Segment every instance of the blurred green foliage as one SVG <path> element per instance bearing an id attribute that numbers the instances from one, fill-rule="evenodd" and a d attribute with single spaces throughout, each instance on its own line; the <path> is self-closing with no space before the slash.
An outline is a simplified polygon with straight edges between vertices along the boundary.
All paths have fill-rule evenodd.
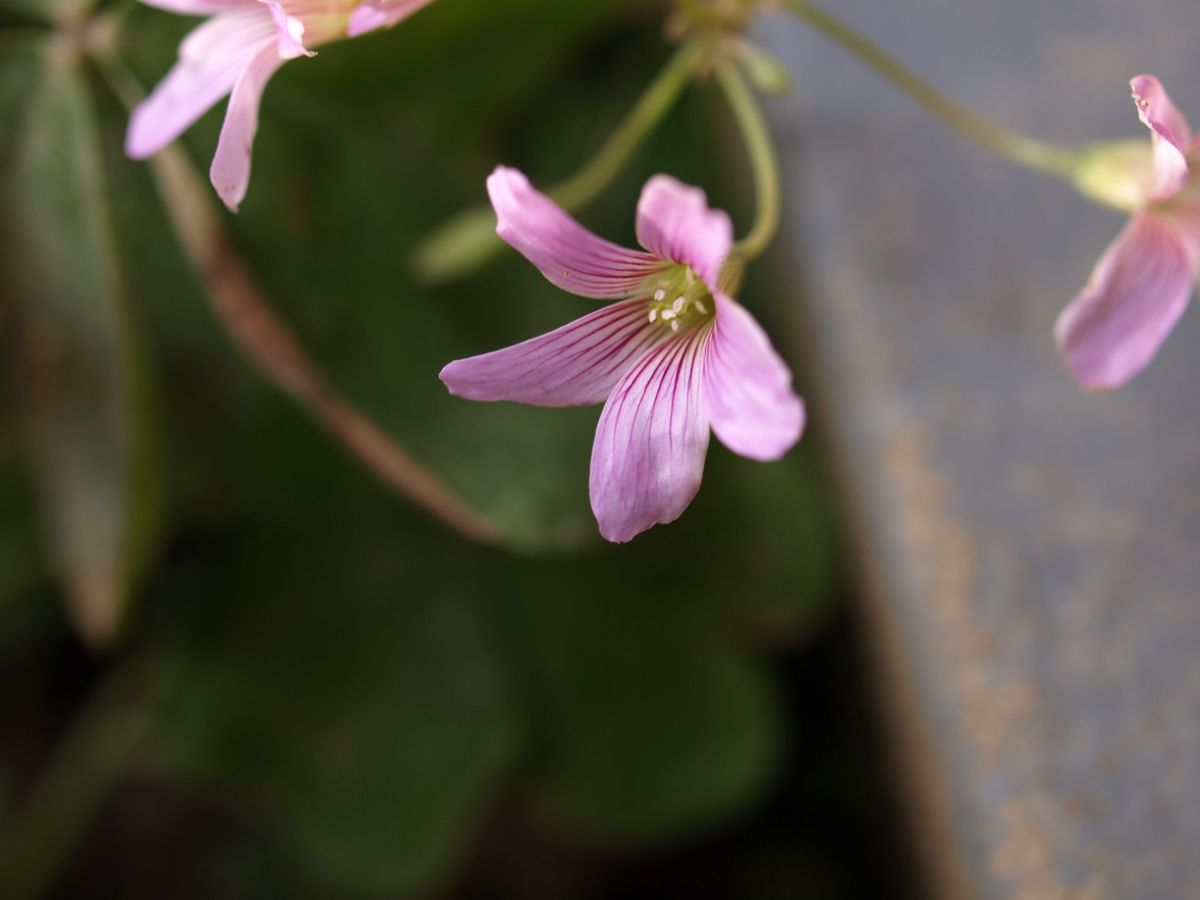
<path id="1" fill-rule="evenodd" d="M 313 896 L 390 895 L 453 883 L 486 821 L 505 815 L 584 847 L 640 848 L 707 828 L 755 802 L 779 762 L 785 715 L 768 664 L 772 647 L 794 643 L 820 625 L 837 588 L 828 491 L 809 446 L 768 467 L 734 457 L 714 442 L 701 495 L 681 520 L 619 548 L 601 544 L 587 504 L 587 460 L 598 410 L 548 410 L 450 398 L 435 376 L 444 362 L 536 334 L 587 311 L 589 302 L 560 293 L 514 253 L 462 283 L 433 289 L 414 280 L 406 252 L 439 221 L 482 199 L 484 178 L 497 162 L 518 165 L 543 184 L 572 171 L 597 145 L 669 53 L 657 25 L 659 6 L 584 0 L 456 0 L 434 5 L 397 30 L 329 47 L 283 68 L 266 91 L 251 188 L 239 217 L 225 217 L 239 253 L 329 379 L 504 529 L 507 550 L 480 548 L 455 536 L 380 487 L 233 352 L 175 242 L 145 167 L 121 157 L 126 112 L 82 59 L 60 64 L 23 41 L 0 41 L 0 104 L 15 130 L 0 132 L 6 245 L 38 248 L 6 262 L 0 288 L 16 324 L 0 321 L 0 340 L 13 347 L 35 315 L 85 340 L 65 343 L 64 359 L 101 367 L 80 386 L 125 398 L 83 403 L 88 419 L 77 450 L 104 443 L 109 475 L 82 480 L 111 522 L 87 523 L 83 546 L 126 560 L 129 534 L 158 551 L 113 668 L 146 647 L 168 646 L 175 675 L 134 772 L 240 817 L 258 834 L 275 836 L 291 870 L 317 878 Z M 22 367 L 8 367 L 0 434 L 0 653 L 11 664 L 32 644 L 7 638 L 61 628 L 43 614 L 60 537 L 81 524 L 35 476 L 51 458 L 24 414 L 31 386 Z M 613 239 L 630 242 L 639 185 L 656 170 L 704 185 L 741 218 L 740 176 L 729 171 L 719 102 L 701 86 L 668 119 L 617 186 L 582 219 Z M 119 50 L 146 86 L 164 74 L 190 21 L 139 7 L 125 21 Z M 746 299 L 790 352 L 790 298 L 752 275 Z M 272 869 L 214 857 L 200 882 L 222 884 L 221 896 L 254 895 L 253 879 Z M 220 107 L 185 135 L 188 153 L 206 168 L 220 126 Z M 159 476 L 169 502 L 164 515 L 140 479 Z M 154 432 L 166 434 L 159 467 Z"/>
<path id="2" fill-rule="evenodd" d="M 160 446 L 153 385 L 117 257 L 103 175 L 96 121 L 83 70 L 64 39 L 50 38 L 35 48 L 36 79 L 25 92 L 2 193 L 6 215 L 4 258 L 7 291 L 15 298 L 22 336 L 17 353 L 25 420 L 32 446 L 51 555 L 69 590 L 80 630 L 92 643 L 105 644 L 113 638 L 126 607 L 155 548 L 161 493 Z"/>

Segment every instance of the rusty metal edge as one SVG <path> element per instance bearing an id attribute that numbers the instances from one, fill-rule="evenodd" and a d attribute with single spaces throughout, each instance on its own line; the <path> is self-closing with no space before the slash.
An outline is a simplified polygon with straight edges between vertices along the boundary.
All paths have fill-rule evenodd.
<path id="1" fill-rule="evenodd" d="M 972 900 L 980 896 L 956 826 L 952 789 L 948 779 L 949 765 L 937 743 L 918 686 L 918 675 L 906 654 L 903 631 L 886 573 L 880 568 L 877 532 L 862 496 L 863 482 L 853 469 L 849 437 L 834 411 L 850 408 L 836 401 L 826 376 L 836 369 L 823 353 L 818 328 L 805 299 L 812 292 L 805 271 L 802 239 L 786 227 L 778 243 L 791 251 L 788 260 L 776 252 L 770 260 L 773 284 L 800 284 L 799 301 L 786 315 L 799 350 L 798 380 L 804 391 L 810 420 L 819 423 L 812 436 L 832 478 L 839 501 L 851 583 L 853 624 L 863 643 L 866 680 L 889 752 L 883 762 L 887 778 L 895 785 L 907 834 L 901 841 L 911 858 L 921 895 L 936 900 Z"/>

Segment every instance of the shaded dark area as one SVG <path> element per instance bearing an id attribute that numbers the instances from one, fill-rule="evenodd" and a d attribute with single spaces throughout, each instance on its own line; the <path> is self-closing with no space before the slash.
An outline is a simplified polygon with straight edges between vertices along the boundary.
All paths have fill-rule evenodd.
<path id="1" fill-rule="evenodd" d="M 449 896 L 487 900 L 561 898 L 608 900 L 676 896 L 762 900 L 799 896 L 840 900 L 886 896 L 897 900 L 920 899 L 908 858 L 900 811 L 880 762 L 885 753 L 850 619 L 840 613 L 811 645 L 778 655 L 774 666 L 795 733 L 766 794 L 732 821 L 707 828 L 703 834 L 640 853 L 611 855 L 561 843 L 531 822 L 526 809 L 509 800 L 488 816 Z M 64 900 L 102 896 L 129 898 L 253 897 L 269 883 L 271 896 L 308 897 L 345 896 L 308 878 L 297 879 L 283 851 L 258 829 L 160 781 L 137 779 L 122 783 L 104 807 L 52 896 Z M 83 661 L 74 659 L 37 674 L 36 683 L 81 683 Z M 28 729 L 29 719 L 5 716 L 0 725 Z M 4 710 L 18 710 L 18 704 L 5 702 Z"/>

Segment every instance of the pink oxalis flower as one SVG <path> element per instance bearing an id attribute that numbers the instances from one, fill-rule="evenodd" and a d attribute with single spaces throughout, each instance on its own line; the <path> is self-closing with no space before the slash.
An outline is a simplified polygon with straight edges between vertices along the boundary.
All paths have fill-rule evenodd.
<path id="1" fill-rule="evenodd" d="M 211 182 L 226 206 L 235 212 L 246 192 L 250 175 L 252 142 L 257 129 L 260 100 L 267 81 L 284 62 L 299 56 L 315 56 L 312 48 L 345 37 L 352 37 L 383 27 L 390 27 L 428 4 L 430 0 L 196 0 L 142 0 L 149 5 L 180 14 L 211 16 L 182 40 L 176 65 L 132 114 L 126 137 L 126 153 L 136 159 L 149 157 L 168 144 L 227 94 L 230 98 L 210 172 Z"/>
<path id="2" fill-rule="evenodd" d="M 1117 145 L 1099 159 L 1081 185 L 1084 191 L 1132 214 L 1127 225 L 1097 262 L 1086 287 L 1062 313 L 1056 324 L 1056 337 L 1073 375 L 1083 386 L 1094 389 L 1116 388 L 1126 383 L 1149 363 L 1182 314 L 1200 271 L 1200 190 L 1191 168 L 1200 161 L 1200 143 L 1155 76 L 1141 74 L 1131 80 L 1132 94 L 1141 120 L 1151 131 L 1151 146 L 1138 152 L 1127 145 Z"/>
<path id="3" fill-rule="evenodd" d="M 603 537 L 624 543 L 657 523 L 670 523 L 682 514 L 699 489 L 711 429 L 733 452 L 762 461 L 778 459 L 799 440 L 805 420 L 804 406 L 792 389 L 790 372 L 750 313 L 720 290 L 718 278 L 733 241 L 729 216 L 708 207 L 704 193 L 660 174 L 646 183 L 638 205 L 636 231 L 645 252 L 620 247 L 589 232 L 530 184 L 519 171 L 500 167 L 488 179 L 489 194 L 498 218 L 497 233 L 539 268 L 548 281 L 574 294 L 617 301 L 547 334 L 504 349 L 447 364 L 439 376 L 453 394 L 478 401 L 506 400 L 542 406 L 571 406 L 604 403 L 593 446 L 590 475 L 590 500 Z"/>

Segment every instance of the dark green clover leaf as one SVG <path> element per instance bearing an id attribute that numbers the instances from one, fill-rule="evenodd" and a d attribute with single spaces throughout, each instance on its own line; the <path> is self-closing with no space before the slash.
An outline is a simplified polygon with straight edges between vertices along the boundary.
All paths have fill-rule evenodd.
<path id="1" fill-rule="evenodd" d="M 132 311 L 127 304 L 112 236 L 94 111 L 78 60 L 66 38 L 52 37 L 43 44 L 40 72 L 29 88 L 23 109 L 10 110 L 15 133 L 0 197 L 3 201 L 4 259 L 1 289 L 17 323 L 9 327 L 8 344 L 20 346 L 20 371 L 15 380 L 23 396 L 53 562 L 65 582 L 75 623 L 87 641 L 101 645 L 114 639 L 138 583 L 153 555 L 160 513 L 159 444 L 153 417 L 153 391 Z"/>
<path id="2" fill-rule="evenodd" d="M 326 879 L 349 887 L 390 893 L 429 886 L 457 860 L 486 804 L 512 766 L 518 746 L 518 729 L 505 678 L 491 652 L 484 625 L 459 588 L 430 582 L 425 566 L 440 563 L 412 534 L 401 549 L 392 538 L 355 531 L 295 558 L 289 544 L 258 536 L 245 563 L 219 593 L 243 599 L 226 607 L 226 618 L 208 630 L 191 627 L 193 654 L 156 744 L 158 764 L 177 779 L 225 798 L 284 836 L 298 858 Z"/>
<path id="3" fill-rule="evenodd" d="M 567 595 L 530 583 L 510 625 L 536 709 L 541 712 L 544 744 L 531 787 L 534 807 L 546 821 L 587 842 L 626 845 L 664 839 L 703 827 L 742 807 L 755 796 L 772 770 L 778 743 L 776 713 L 768 679 L 761 665 L 669 586 L 644 576 L 644 567 L 630 566 L 627 579 L 614 555 L 606 566 L 574 567 L 575 588 Z M 540 569 L 559 584 L 564 572 L 556 567 Z"/>

